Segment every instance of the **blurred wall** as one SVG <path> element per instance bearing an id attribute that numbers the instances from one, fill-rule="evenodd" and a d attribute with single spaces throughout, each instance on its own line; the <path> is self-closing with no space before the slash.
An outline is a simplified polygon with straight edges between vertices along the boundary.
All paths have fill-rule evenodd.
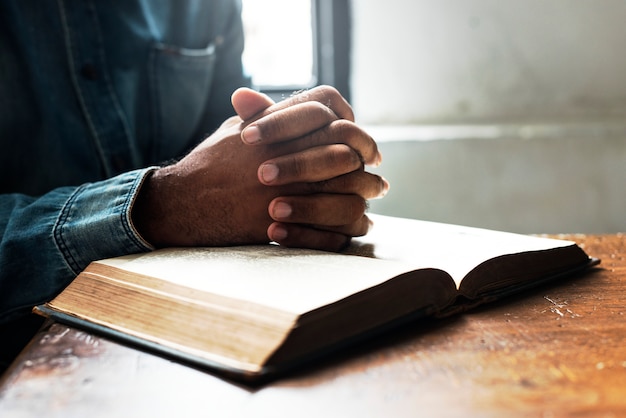
<path id="1" fill-rule="evenodd" d="M 526 232 L 605 232 L 626 231 L 626 53 L 622 52 L 626 33 L 626 2 L 614 0 L 527 0 L 520 2 L 497 0 L 352 0 L 353 27 L 352 102 L 359 122 L 368 126 L 383 150 L 384 162 L 378 171 L 393 183 L 387 198 L 372 202 L 372 210 L 388 214 Z"/>

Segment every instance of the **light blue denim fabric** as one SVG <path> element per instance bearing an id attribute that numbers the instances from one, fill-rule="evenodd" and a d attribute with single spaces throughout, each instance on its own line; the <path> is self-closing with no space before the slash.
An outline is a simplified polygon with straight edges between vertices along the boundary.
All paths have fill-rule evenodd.
<path id="1" fill-rule="evenodd" d="M 31 307 L 52 298 L 92 260 L 151 249 L 136 232 L 130 221 L 130 209 L 137 191 L 149 168 L 180 157 L 233 113 L 229 97 L 236 88 L 250 83 L 241 70 L 243 35 L 239 0 L 0 0 L 0 264 L 0 323 L 30 311 Z"/>

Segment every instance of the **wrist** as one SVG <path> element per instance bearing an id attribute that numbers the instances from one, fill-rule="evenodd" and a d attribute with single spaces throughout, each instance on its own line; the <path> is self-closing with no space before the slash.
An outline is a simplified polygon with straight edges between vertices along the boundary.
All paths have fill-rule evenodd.
<path id="1" fill-rule="evenodd" d="M 163 235 L 162 229 L 164 225 L 165 217 L 161 208 L 162 199 L 159 199 L 160 180 L 162 168 L 148 171 L 136 195 L 131 211 L 131 221 L 137 232 L 145 241 L 155 247 L 161 247 L 166 245 Z"/>

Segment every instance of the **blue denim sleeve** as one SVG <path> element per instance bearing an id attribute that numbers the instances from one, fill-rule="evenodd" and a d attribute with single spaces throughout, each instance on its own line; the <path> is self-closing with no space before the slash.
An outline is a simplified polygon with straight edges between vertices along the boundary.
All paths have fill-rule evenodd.
<path id="1" fill-rule="evenodd" d="M 132 225 L 130 213 L 137 191 L 150 168 L 129 172 L 103 181 L 86 184 L 76 188 L 70 187 L 58 188 L 38 198 L 31 197 L 21 194 L 0 195 L 0 230 L 2 234 L 0 245 L 0 324 L 29 311 L 34 305 L 42 303 L 55 296 L 83 269 L 93 260 L 151 250 L 150 245 L 142 239 Z"/>

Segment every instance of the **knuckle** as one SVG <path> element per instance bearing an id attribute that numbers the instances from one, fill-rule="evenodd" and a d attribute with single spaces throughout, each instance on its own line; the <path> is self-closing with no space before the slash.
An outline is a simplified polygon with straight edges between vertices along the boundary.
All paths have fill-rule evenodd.
<path id="1" fill-rule="evenodd" d="M 260 123 L 260 129 L 264 137 L 269 138 L 274 138 L 282 136 L 286 132 L 288 128 L 287 120 L 278 113 L 274 115 L 266 120 Z"/>
<path id="2" fill-rule="evenodd" d="M 365 132 L 354 123 L 350 121 L 343 119 L 339 119 L 331 123 L 331 129 L 334 136 L 345 142 L 349 144 L 357 144 L 363 140 L 367 141 L 368 137 L 363 133 Z"/>
<path id="3" fill-rule="evenodd" d="M 366 235 L 369 231 L 369 220 L 367 216 L 363 215 L 360 219 L 351 226 L 350 233 L 353 236 L 357 237 Z"/>
<path id="4" fill-rule="evenodd" d="M 308 171 L 309 164 L 307 159 L 301 156 L 297 156 L 299 157 L 294 158 L 288 170 L 292 178 L 298 179 L 303 177 Z"/>
<path id="5" fill-rule="evenodd" d="M 328 107 L 321 103 L 316 101 L 311 101 L 299 105 L 304 111 L 302 117 L 306 117 L 311 123 L 317 125 L 316 129 L 331 123 L 337 119 L 337 117 Z"/>
<path id="6" fill-rule="evenodd" d="M 341 119 L 331 123 L 331 134 L 335 140 L 339 141 L 348 145 L 358 154 L 362 163 L 364 163 L 370 159 L 379 151 L 376 144 L 372 137 L 354 123 L 346 120 Z"/>
<path id="7" fill-rule="evenodd" d="M 301 104 L 299 105 L 309 107 L 312 111 L 316 111 L 322 113 L 327 113 L 329 110 L 325 105 L 317 101 L 309 101 Z"/>
<path id="8" fill-rule="evenodd" d="M 330 98 L 334 96 L 340 96 L 340 94 L 338 90 L 334 87 L 329 85 L 322 85 L 315 88 L 315 90 L 318 90 L 324 97 L 329 98 Z"/>
<path id="9" fill-rule="evenodd" d="M 287 158 L 278 158 L 272 161 L 278 168 L 279 177 L 276 183 L 285 184 L 289 184 L 295 182 L 301 187 L 307 183 L 299 184 L 305 179 L 310 167 L 310 163 L 306 157 L 300 154 L 292 155 Z"/>
<path id="10" fill-rule="evenodd" d="M 334 87 L 326 85 L 322 85 L 312 90 L 312 95 L 317 97 L 317 99 L 329 108 L 342 119 L 346 119 L 354 121 L 354 113 L 351 107 L 338 90 Z"/>
<path id="11" fill-rule="evenodd" d="M 343 138 L 349 138 L 355 135 L 359 129 L 356 124 L 350 121 L 343 119 L 339 119 L 332 122 L 331 127 L 337 134 Z"/>
<path id="12" fill-rule="evenodd" d="M 344 167 L 351 171 L 360 167 L 361 165 L 361 160 L 359 155 L 353 149 L 346 145 L 340 144 L 335 144 L 330 147 L 330 151 L 327 156 L 328 160 L 333 166 Z"/>
<path id="13" fill-rule="evenodd" d="M 358 221 L 365 213 L 368 207 L 366 200 L 357 195 L 353 195 L 352 202 L 350 206 L 350 211 L 349 215 L 352 222 Z"/>
<path id="14" fill-rule="evenodd" d="M 310 192 L 314 193 L 349 194 L 360 194 L 360 190 L 362 187 L 362 181 L 357 170 L 352 172 L 329 179 L 316 182 L 310 184 Z"/>

